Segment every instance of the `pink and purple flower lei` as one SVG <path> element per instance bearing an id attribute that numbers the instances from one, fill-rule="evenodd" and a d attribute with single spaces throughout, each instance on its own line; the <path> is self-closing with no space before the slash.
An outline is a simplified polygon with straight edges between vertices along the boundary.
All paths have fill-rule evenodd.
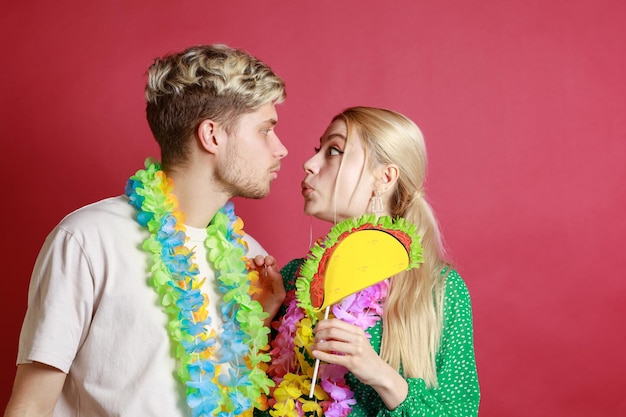
<path id="1" fill-rule="evenodd" d="M 267 371 L 277 386 L 271 391 L 270 414 L 274 417 L 296 417 L 311 416 L 346 417 L 356 403 L 353 392 L 346 382 L 347 368 L 333 364 L 320 364 L 320 385 L 315 384 L 313 399 L 309 398 L 315 361 L 311 353 L 313 341 L 313 328 L 321 316 L 312 305 L 312 297 L 324 289 L 319 286 L 328 261 L 334 249 L 348 234 L 361 229 L 377 229 L 386 231 L 396 237 L 405 247 L 409 255 L 409 268 L 416 268 L 423 262 L 420 238 L 417 234 L 415 225 L 402 218 L 393 218 L 386 216 L 365 215 L 358 218 L 345 220 L 333 226 L 329 233 L 312 247 L 305 261 L 301 266 L 297 275 L 295 296 L 289 301 L 286 313 L 275 326 L 279 332 L 271 343 L 272 362 Z M 346 297 L 332 307 L 333 316 L 359 327 L 366 332 L 381 319 L 390 281 L 386 279 Z"/>
<path id="2" fill-rule="evenodd" d="M 314 399 L 308 399 L 311 383 L 313 358 L 310 353 L 310 347 L 313 341 L 312 336 L 313 323 L 306 315 L 304 310 L 298 306 L 298 301 L 294 296 L 289 302 L 287 311 L 279 323 L 277 336 L 271 343 L 272 348 L 270 352 L 272 359 L 268 372 L 276 384 L 276 388 L 272 390 L 272 397 L 270 414 L 275 417 L 290 417 L 303 416 L 309 412 L 330 417 L 346 417 L 356 402 L 353 391 L 349 387 L 345 378 L 348 370 L 343 366 L 321 363 L 320 368 L 320 386 L 315 389 Z M 381 318 L 383 304 L 387 294 L 389 280 L 385 280 L 345 298 L 331 309 L 334 316 L 366 330 L 374 326 Z"/>

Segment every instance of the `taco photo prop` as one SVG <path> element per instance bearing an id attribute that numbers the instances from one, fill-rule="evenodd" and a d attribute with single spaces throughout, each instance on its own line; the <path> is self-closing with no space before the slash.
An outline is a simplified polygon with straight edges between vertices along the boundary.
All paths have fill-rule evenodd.
<path id="1" fill-rule="evenodd" d="M 416 233 L 416 227 L 402 218 L 394 219 L 388 216 L 365 215 L 357 219 L 348 219 L 336 224 L 327 235 L 313 246 L 300 270 L 300 274 L 296 281 L 296 295 L 298 303 L 314 324 L 318 321 L 318 314 L 324 309 L 324 319 L 328 318 L 330 306 L 348 296 L 405 270 L 418 267 L 423 261 L 420 238 Z M 316 359 L 308 398 L 313 398 L 320 362 Z"/>
<path id="2" fill-rule="evenodd" d="M 422 251 L 419 238 L 414 225 L 401 218 L 393 219 L 387 216 L 377 218 L 373 215 L 367 215 L 357 219 L 349 219 L 335 225 L 325 237 L 311 248 L 296 284 L 300 303 L 309 312 L 316 313 L 348 296 L 405 270 L 418 267 L 422 260 Z"/>

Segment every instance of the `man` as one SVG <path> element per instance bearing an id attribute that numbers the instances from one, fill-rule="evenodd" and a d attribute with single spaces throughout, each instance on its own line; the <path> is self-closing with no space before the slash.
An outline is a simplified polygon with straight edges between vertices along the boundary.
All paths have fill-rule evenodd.
<path id="1" fill-rule="evenodd" d="M 146 93 L 148 122 L 161 150 L 161 164 L 149 163 L 129 180 L 125 194 L 83 207 L 63 219 L 47 238 L 35 264 L 29 292 L 29 304 L 21 334 L 15 383 L 5 416 L 207 416 L 222 413 L 238 415 L 254 406 L 260 406 L 269 381 L 262 370 L 269 323 L 286 294 L 274 261 L 253 238 L 245 236 L 228 200 L 235 196 L 259 199 L 267 195 L 287 152 L 274 130 L 278 119 L 275 106 L 286 98 L 284 83 L 268 66 L 244 52 L 221 45 L 198 46 L 155 60 L 148 71 Z M 250 282 L 262 289 L 251 297 Z"/>

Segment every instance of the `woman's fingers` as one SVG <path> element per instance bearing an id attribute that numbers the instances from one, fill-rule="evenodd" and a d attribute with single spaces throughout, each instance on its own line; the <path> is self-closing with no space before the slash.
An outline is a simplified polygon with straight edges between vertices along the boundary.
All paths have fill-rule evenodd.
<path id="1" fill-rule="evenodd" d="M 312 347 L 313 350 L 318 350 L 326 352 L 334 352 L 342 354 L 360 354 L 364 347 L 369 346 L 369 342 L 363 330 L 357 326 L 349 324 L 337 319 L 322 320 L 315 326 L 315 343 Z"/>

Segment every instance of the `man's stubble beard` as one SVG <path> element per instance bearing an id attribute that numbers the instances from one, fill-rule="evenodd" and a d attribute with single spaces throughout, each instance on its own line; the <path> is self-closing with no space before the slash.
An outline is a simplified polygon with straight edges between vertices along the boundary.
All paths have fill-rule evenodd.
<path id="1" fill-rule="evenodd" d="M 252 171 L 244 169 L 252 164 L 240 158 L 237 146 L 231 146 L 226 151 L 225 163 L 219 164 L 216 171 L 216 178 L 223 188 L 229 195 L 253 199 L 260 199 L 266 197 L 269 193 L 270 189 L 269 182 L 265 185 L 255 181 L 254 175 L 249 173 Z"/>

